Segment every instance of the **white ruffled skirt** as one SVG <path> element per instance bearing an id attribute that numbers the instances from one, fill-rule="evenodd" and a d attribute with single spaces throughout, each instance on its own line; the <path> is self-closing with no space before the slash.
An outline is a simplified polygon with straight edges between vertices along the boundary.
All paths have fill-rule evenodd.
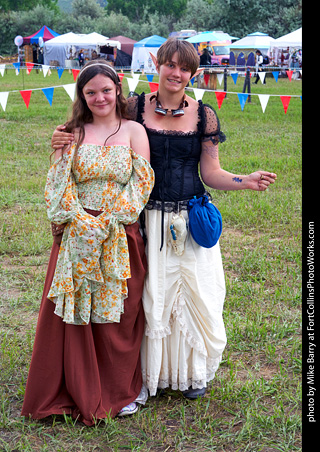
<path id="1" fill-rule="evenodd" d="M 209 249 L 197 245 L 188 231 L 184 252 L 180 257 L 176 255 L 169 240 L 169 229 L 173 213 L 164 213 L 164 245 L 160 253 L 161 235 L 161 210 L 145 210 L 146 218 L 148 270 L 143 295 L 143 303 L 146 320 L 146 328 L 141 350 L 142 371 L 144 382 L 152 396 L 156 394 L 157 388 L 171 387 L 172 389 L 187 390 L 191 385 L 193 389 L 206 387 L 208 382 L 212 380 L 219 366 L 226 343 L 226 335 L 222 315 L 225 296 L 225 283 L 219 243 Z M 186 211 L 181 211 L 186 220 L 188 216 Z"/>

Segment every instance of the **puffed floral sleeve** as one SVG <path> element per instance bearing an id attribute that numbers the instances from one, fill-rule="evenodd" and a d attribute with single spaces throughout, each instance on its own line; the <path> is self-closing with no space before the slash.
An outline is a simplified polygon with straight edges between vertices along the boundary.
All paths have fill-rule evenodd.
<path id="1" fill-rule="evenodd" d="M 103 211 L 97 218 L 86 212 L 79 201 L 77 187 L 72 170 L 72 164 L 75 152 L 75 144 L 64 155 L 51 166 L 48 173 L 45 195 L 49 220 L 57 224 L 67 223 L 64 231 L 53 281 L 47 297 L 56 304 L 55 312 L 67 323 L 76 324 L 119 322 L 127 292 L 127 279 L 131 277 L 127 240 L 124 225 L 136 222 L 150 195 L 154 182 L 154 175 L 149 163 L 141 156 L 130 150 L 132 167 L 129 181 L 125 184 L 110 184 L 114 196 L 106 197 Z"/>

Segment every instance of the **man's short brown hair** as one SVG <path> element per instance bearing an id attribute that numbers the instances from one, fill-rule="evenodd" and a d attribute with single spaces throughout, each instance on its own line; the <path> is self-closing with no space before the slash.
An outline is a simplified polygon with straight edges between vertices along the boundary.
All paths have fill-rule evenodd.
<path id="1" fill-rule="evenodd" d="M 186 41 L 175 38 L 170 38 L 162 44 L 158 50 L 157 55 L 157 59 L 159 66 L 166 63 L 172 59 L 174 53 L 177 52 L 178 56 L 178 65 L 185 65 L 191 72 L 191 77 L 194 75 L 199 66 L 200 61 L 200 57 L 195 49 L 192 44 Z"/>

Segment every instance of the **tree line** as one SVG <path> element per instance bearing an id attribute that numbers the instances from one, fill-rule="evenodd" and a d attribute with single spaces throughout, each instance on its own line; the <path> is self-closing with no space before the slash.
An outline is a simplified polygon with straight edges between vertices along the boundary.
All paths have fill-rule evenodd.
<path id="1" fill-rule="evenodd" d="M 60 9 L 65 0 L 0 0 L 0 55 L 7 55 L 14 54 L 17 50 L 14 44 L 14 39 L 16 35 L 27 36 L 35 32 L 44 25 L 61 34 L 69 32 L 80 33 L 87 33 L 96 32 L 109 37 L 123 35 L 138 41 L 148 36 L 156 34 L 167 38 L 172 31 L 178 31 L 184 29 L 191 29 L 199 32 L 209 30 L 221 30 L 239 38 L 243 37 L 250 33 L 258 31 L 266 33 L 275 38 L 295 30 L 302 26 L 302 0 L 148 0 L 72 0 L 70 13 Z"/>

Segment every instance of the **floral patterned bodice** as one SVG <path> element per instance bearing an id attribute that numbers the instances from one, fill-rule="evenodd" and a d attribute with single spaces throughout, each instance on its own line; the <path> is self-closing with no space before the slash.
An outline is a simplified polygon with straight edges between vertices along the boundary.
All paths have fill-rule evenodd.
<path id="1" fill-rule="evenodd" d="M 57 224 L 67 223 L 64 231 L 56 268 L 52 284 L 48 296 L 56 305 L 55 313 L 63 318 L 66 323 L 77 324 L 119 322 L 123 307 L 123 302 L 127 295 L 127 280 L 130 276 L 129 253 L 124 225 L 135 223 L 148 200 L 154 184 L 154 175 L 150 165 L 141 155 L 135 153 L 130 147 L 122 145 L 102 146 L 83 143 L 75 153 L 76 145 L 72 146 L 65 154 L 52 165 L 48 173 L 45 195 L 49 220 Z M 99 216 L 95 217 L 87 213 L 84 208 L 103 212 Z"/>

